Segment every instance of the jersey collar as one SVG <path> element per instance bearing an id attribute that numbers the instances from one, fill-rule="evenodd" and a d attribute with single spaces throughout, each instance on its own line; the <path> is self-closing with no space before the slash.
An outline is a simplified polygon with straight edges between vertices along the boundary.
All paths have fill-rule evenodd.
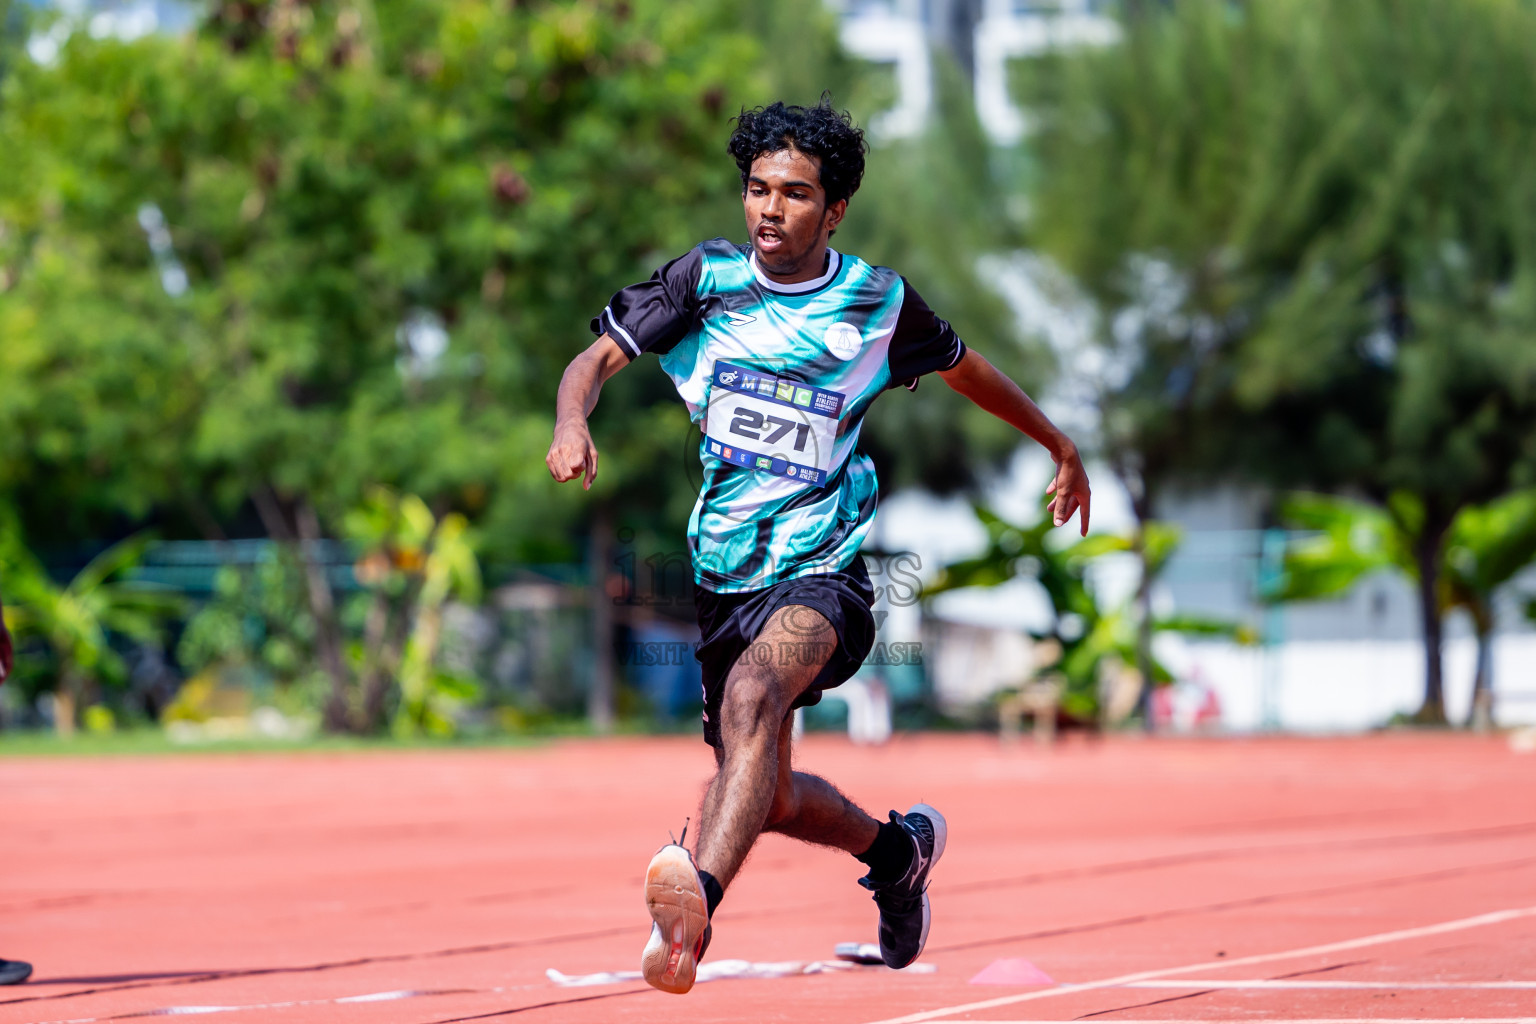
<path id="1" fill-rule="evenodd" d="M 827 270 L 820 276 L 811 280 L 788 284 L 773 281 L 764 274 L 760 268 L 754 250 L 748 258 L 754 275 L 758 283 L 763 289 L 780 294 L 803 294 L 816 291 L 826 286 L 837 276 L 841 269 L 842 255 L 828 246 Z"/>

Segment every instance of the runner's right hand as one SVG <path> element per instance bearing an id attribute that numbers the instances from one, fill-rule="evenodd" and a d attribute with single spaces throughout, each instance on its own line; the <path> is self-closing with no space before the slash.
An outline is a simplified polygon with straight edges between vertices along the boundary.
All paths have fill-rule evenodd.
<path id="1" fill-rule="evenodd" d="M 584 489 L 590 489 L 597 475 L 598 453 L 585 423 L 569 423 L 557 426 L 551 446 L 546 458 L 546 464 L 555 480 L 559 482 L 566 482 L 585 474 Z"/>

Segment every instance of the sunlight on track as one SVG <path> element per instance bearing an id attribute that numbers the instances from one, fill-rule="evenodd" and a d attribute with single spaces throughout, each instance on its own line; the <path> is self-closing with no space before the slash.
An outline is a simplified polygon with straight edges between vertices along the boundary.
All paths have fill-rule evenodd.
<path id="1" fill-rule="evenodd" d="M 1495 990 L 1536 990 L 1536 981 L 1449 981 L 1427 982 L 1269 979 L 1219 980 L 1213 979 L 1192 980 L 1152 980 L 1130 983 L 1121 987 L 1145 989 L 1249 989 L 1428 990 L 1480 989 Z"/>
<path id="2" fill-rule="evenodd" d="M 917 790 L 947 807 L 958 839 L 934 888 L 934 932 L 918 971 L 848 970 L 701 985 L 682 1002 L 633 981 L 570 990 L 549 979 L 550 967 L 576 978 L 632 972 L 645 926 L 635 878 L 665 824 L 693 813 L 712 761 L 695 738 L 563 742 L 529 750 L 357 755 L 7 760 L 17 796 L 7 811 L 6 945 L 39 966 L 31 983 L 0 991 L 0 1024 L 187 1016 L 278 1024 L 401 1024 L 477 1020 L 612 1024 L 687 1019 L 702 1024 L 778 1019 L 828 1024 L 1021 1016 L 1278 1020 L 1522 1020 L 1535 1014 L 1529 952 L 1536 939 L 1536 870 L 1528 796 L 1536 781 L 1536 759 L 1511 755 L 1503 745 L 1456 737 L 1065 744 L 1048 752 L 1004 749 L 984 736 L 902 736 L 875 750 L 812 734 L 802 748 L 803 769 L 845 780 L 868 802 L 891 807 Z M 722 905 L 711 964 L 786 965 L 829 957 L 838 941 L 873 939 L 874 911 L 840 856 L 769 837 Z M 1023 983 L 970 983 L 1003 960 L 1033 963 L 1046 981 Z"/>
<path id="3" fill-rule="evenodd" d="M 1499 911 L 1422 927 L 1398 930 L 1342 941 L 1233 959 L 1212 960 L 1188 965 L 1133 973 L 1097 981 L 1064 985 L 1054 988 L 953 1006 L 878 1021 L 871 1024 L 915 1024 L 934 1021 L 951 1014 L 972 1012 L 1092 990 L 1128 986 L 1135 983 L 1198 970 L 1249 965 L 1318 955 L 1431 936 L 1491 925 L 1536 915 L 1536 906 Z"/>

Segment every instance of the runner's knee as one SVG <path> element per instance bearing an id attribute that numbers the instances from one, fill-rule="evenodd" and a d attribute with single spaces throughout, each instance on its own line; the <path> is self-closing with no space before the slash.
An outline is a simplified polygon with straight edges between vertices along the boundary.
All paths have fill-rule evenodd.
<path id="1" fill-rule="evenodd" d="M 727 683 L 722 705 L 722 733 L 733 738 L 740 738 L 766 734 L 776 738 L 787 711 L 786 699 L 773 680 L 764 674 L 744 673 L 733 675 Z"/>

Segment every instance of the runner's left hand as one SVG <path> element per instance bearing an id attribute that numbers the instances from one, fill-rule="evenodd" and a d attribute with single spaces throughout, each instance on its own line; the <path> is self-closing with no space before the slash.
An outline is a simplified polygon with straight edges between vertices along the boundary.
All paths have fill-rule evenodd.
<path id="1" fill-rule="evenodd" d="M 1046 509 L 1053 514 L 1054 525 L 1060 527 L 1067 522 L 1075 511 L 1080 511 L 1081 534 L 1086 537 L 1089 528 L 1090 490 L 1087 475 L 1078 452 L 1074 446 L 1057 459 L 1057 472 L 1045 492 L 1054 496 Z"/>

